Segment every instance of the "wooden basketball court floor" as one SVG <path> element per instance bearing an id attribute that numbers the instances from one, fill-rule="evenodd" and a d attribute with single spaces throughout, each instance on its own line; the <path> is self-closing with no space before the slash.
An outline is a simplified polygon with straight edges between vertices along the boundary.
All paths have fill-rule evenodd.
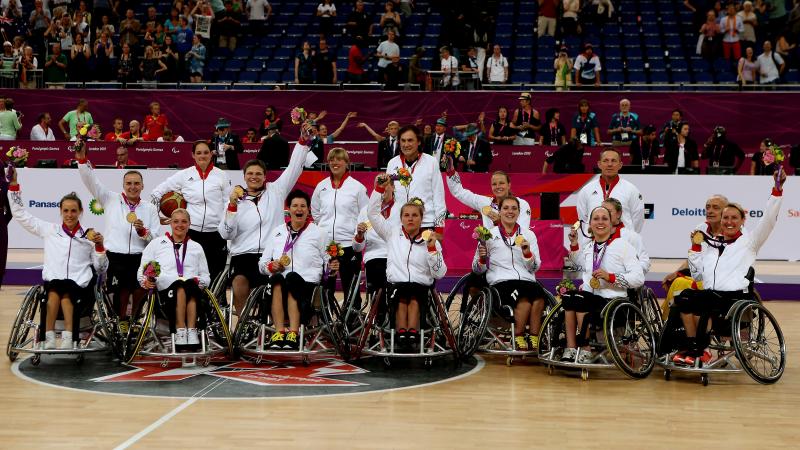
<path id="1" fill-rule="evenodd" d="M 745 374 L 712 376 L 710 385 L 704 388 L 697 377 L 673 376 L 672 381 L 665 381 L 658 366 L 646 380 L 629 380 L 616 370 L 591 372 L 589 381 L 582 381 L 577 373 L 558 372 L 549 376 L 544 368 L 529 362 L 517 362 L 509 368 L 502 357 L 483 356 L 484 366 L 459 379 L 420 387 L 341 396 L 225 400 L 201 398 L 149 398 L 78 391 L 34 383 L 14 375 L 9 359 L 0 357 L 0 448 L 225 448 L 248 447 L 377 449 L 382 448 L 632 448 L 797 448 L 800 392 L 800 302 L 771 301 L 766 304 L 776 316 L 785 336 L 788 360 L 783 378 L 774 385 L 758 385 Z M 26 288 L 6 285 L 0 292 L 0 342 L 7 342 L 10 327 Z M 797 273 L 795 264 L 787 273 Z"/>

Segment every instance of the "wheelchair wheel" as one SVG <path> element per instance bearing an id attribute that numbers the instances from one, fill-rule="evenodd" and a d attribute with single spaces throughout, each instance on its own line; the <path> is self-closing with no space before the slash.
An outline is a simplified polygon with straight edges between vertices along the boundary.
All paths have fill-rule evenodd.
<path id="1" fill-rule="evenodd" d="M 150 292 L 141 302 L 138 309 L 134 313 L 129 325 L 129 332 L 126 340 L 125 349 L 125 359 L 126 363 L 130 364 L 138 354 L 144 342 L 153 320 L 155 320 L 154 315 L 154 309 L 156 301 L 156 293 Z"/>
<path id="2" fill-rule="evenodd" d="M 223 308 L 228 308 L 227 293 L 227 288 L 230 281 L 230 266 L 226 265 L 224 269 L 212 282 L 208 289 L 214 296 L 218 303 Z"/>
<path id="3" fill-rule="evenodd" d="M 221 340 L 220 345 L 226 348 L 226 355 L 233 356 L 233 341 L 228 324 L 227 317 L 225 312 L 220 305 L 215 295 L 210 290 L 206 289 L 205 293 L 209 303 L 209 307 L 206 311 L 206 326 L 207 332 L 211 332 L 217 339 Z"/>
<path id="4" fill-rule="evenodd" d="M 260 315 L 259 311 L 268 286 L 262 285 L 251 291 L 243 309 L 239 315 L 239 319 L 237 325 L 234 335 L 234 351 L 237 355 L 242 348 L 258 335 L 261 326 Z"/>
<path id="5" fill-rule="evenodd" d="M 539 332 L 539 341 L 538 356 L 540 359 L 553 360 L 560 356 L 555 353 L 560 349 L 566 348 L 566 327 L 564 310 L 559 303 L 550 310 L 550 311 L 542 323 L 542 327 Z"/>
<path id="6" fill-rule="evenodd" d="M 780 379 L 784 371 L 786 363 L 786 353 L 784 337 L 780 328 L 773 315 L 761 304 L 753 302 L 740 306 L 735 313 L 732 321 L 733 329 L 733 346 L 745 372 L 758 382 L 762 384 L 772 384 Z"/>
<path id="7" fill-rule="evenodd" d="M 653 331 L 658 335 L 661 333 L 664 323 L 660 305 L 658 304 L 658 300 L 653 290 L 648 287 L 644 287 L 641 292 L 641 296 L 640 300 L 641 304 L 641 309 L 645 316 Z"/>
<path id="8" fill-rule="evenodd" d="M 356 347 L 351 352 L 351 358 L 355 359 L 360 357 L 363 350 L 367 344 L 370 333 L 375 326 L 380 327 L 380 324 L 376 324 L 376 321 L 379 320 L 378 314 L 381 309 L 381 304 L 384 300 L 384 295 L 383 288 L 379 288 L 372 297 L 367 315 L 365 319 L 363 328 Z"/>
<path id="9" fill-rule="evenodd" d="M 459 362 L 461 357 L 458 345 L 450 323 L 449 317 L 445 308 L 445 304 L 438 292 L 432 289 L 429 295 L 431 301 L 435 303 L 436 313 L 434 320 L 439 323 L 436 324 L 442 333 L 449 347 L 453 353 L 455 361 Z"/>
<path id="10" fill-rule="evenodd" d="M 646 378 L 651 372 L 655 363 L 655 337 L 651 325 L 642 311 L 635 305 L 627 300 L 615 300 L 607 307 L 603 326 L 606 343 L 616 366 L 631 378 Z"/>
<path id="11" fill-rule="evenodd" d="M 489 292 L 488 288 L 483 288 L 477 296 L 473 296 L 469 301 L 465 310 L 461 316 L 457 334 L 457 345 L 462 358 L 468 358 L 477 350 L 481 343 L 486 330 L 491 313 L 492 303 L 492 297 Z"/>
<path id="12" fill-rule="evenodd" d="M 27 292 L 14 321 L 9 337 L 6 354 L 11 362 L 15 361 L 19 353 L 13 350 L 14 349 L 25 345 L 32 327 L 30 326 L 34 321 L 38 305 L 37 297 L 40 291 L 40 286 L 33 286 Z"/>
<path id="13" fill-rule="evenodd" d="M 345 361 L 349 361 L 350 357 L 350 346 L 348 336 L 349 336 L 342 312 L 342 308 L 339 304 L 333 293 L 323 288 L 321 294 L 321 306 L 322 318 L 328 330 L 328 336 L 334 346 L 339 354 Z M 345 302 L 349 301 L 346 298 Z"/>
<path id="14" fill-rule="evenodd" d="M 125 338 L 120 334 L 119 329 L 118 319 L 113 312 L 113 306 L 110 299 L 104 290 L 101 288 L 96 291 L 96 306 L 97 316 L 108 345 L 111 349 L 114 356 L 120 360 L 124 360 L 125 348 Z"/>

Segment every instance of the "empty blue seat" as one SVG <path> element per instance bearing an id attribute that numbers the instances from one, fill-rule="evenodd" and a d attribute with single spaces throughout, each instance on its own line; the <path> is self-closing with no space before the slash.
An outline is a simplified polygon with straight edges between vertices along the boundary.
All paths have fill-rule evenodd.
<path id="1" fill-rule="evenodd" d="M 225 64 L 225 71 L 238 71 L 243 69 L 244 65 L 244 61 L 240 60 L 232 59 L 233 60 L 228 60 Z"/>
<path id="2" fill-rule="evenodd" d="M 262 60 L 254 59 L 252 60 L 251 60 L 246 63 L 245 70 L 250 71 L 254 71 L 258 72 L 262 71 L 265 67 L 265 63 Z"/>
<path id="3" fill-rule="evenodd" d="M 254 83 L 260 81 L 260 72 L 246 71 L 239 74 L 238 82 Z"/>
<path id="4" fill-rule="evenodd" d="M 639 84 L 646 83 L 646 77 L 644 72 L 642 71 L 629 71 L 628 74 L 628 79 L 630 83 L 634 83 Z"/>

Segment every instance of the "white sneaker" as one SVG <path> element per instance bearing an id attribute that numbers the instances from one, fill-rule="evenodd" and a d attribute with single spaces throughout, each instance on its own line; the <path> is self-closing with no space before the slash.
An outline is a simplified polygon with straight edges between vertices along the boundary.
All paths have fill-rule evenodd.
<path id="1" fill-rule="evenodd" d="M 593 352 L 589 351 L 581 350 L 578 357 L 577 362 L 583 364 L 588 364 L 592 362 L 594 358 Z"/>
<path id="2" fill-rule="evenodd" d="M 175 341 L 175 345 L 186 345 L 187 343 L 187 329 L 185 328 L 179 328 L 176 330 Z"/>
<path id="3" fill-rule="evenodd" d="M 73 349 L 73 337 L 72 332 L 67 331 L 63 331 L 61 334 L 61 342 L 60 349 L 69 350 Z"/>
<path id="4" fill-rule="evenodd" d="M 56 343 L 56 336 L 54 331 L 47 331 L 45 335 L 45 341 L 43 347 L 43 349 L 48 350 L 56 349 L 57 348 Z"/>
<path id="5" fill-rule="evenodd" d="M 575 348 L 565 348 L 562 355 L 561 360 L 562 361 L 574 362 L 577 351 Z"/>
<path id="6" fill-rule="evenodd" d="M 189 328 L 188 331 L 187 340 L 187 344 L 190 345 L 198 345 L 200 344 L 197 330 L 196 328 Z"/>

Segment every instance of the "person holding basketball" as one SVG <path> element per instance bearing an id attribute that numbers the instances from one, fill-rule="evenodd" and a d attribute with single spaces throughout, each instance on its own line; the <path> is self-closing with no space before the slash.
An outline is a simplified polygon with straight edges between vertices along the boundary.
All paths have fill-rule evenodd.
<path id="1" fill-rule="evenodd" d="M 160 225 L 157 209 L 151 203 L 141 202 L 141 193 L 144 187 L 142 174 L 137 171 L 127 171 L 123 177 L 122 193 L 111 191 L 99 181 L 92 164 L 87 160 L 86 144 L 79 140 L 74 147 L 80 176 L 83 183 L 95 199 L 89 204 L 93 213 L 103 215 L 106 219 L 105 234 L 106 238 L 105 243 L 109 265 L 106 287 L 113 300 L 120 319 L 121 333 L 127 333 L 127 312 L 129 300 L 133 300 L 132 310 L 135 311 L 144 293 L 135 276 L 136 271 L 141 265 L 141 253 L 153 237 L 160 234 Z"/>
<path id="2" fill-rule="evenodd" d="M 171 191 L 178 192 L 186 201 L 186 209 L 192 218 L 188 233 L 192 241 L 202 246 L 207 258 L 210 275 L 213 281 L 223 271 L 227 257 L 227 244 L 218 231 L 233 186 L 227 174 L 213 164 L 213 154 L 207 142 L 203 141 L 194 141 L 192 155 L 195 165 L 177 172 L 161 183 L 152 192 L 152 201 L 163 211 L 161 199 Z"/>
<path id="3" fill-rule="evenodd" d="M 172 211 L 169 224 L 172 231 L 152 240 L 143 251 L 142 258 L 143 264 L 139 266 L 136 275 L 142 288 L 150 290 L 157 289 L 160 301 L 166 305 L 164 312 L 169 316 L 171 332 L 175 334 L 175 346 L 195 346 L 200 344 L 197 328 L 198 303 L 202 298 L 202 292 L 210 283 L 209 271 L 205 254 L 201 245 L 193 240 L 188 234 L 191 224 L 190 213 L 185 209 L 179 208 Z M 155 261 L 160 267 L 160 274 L 153 279 L 144 274 L 145 266 Z"/>

